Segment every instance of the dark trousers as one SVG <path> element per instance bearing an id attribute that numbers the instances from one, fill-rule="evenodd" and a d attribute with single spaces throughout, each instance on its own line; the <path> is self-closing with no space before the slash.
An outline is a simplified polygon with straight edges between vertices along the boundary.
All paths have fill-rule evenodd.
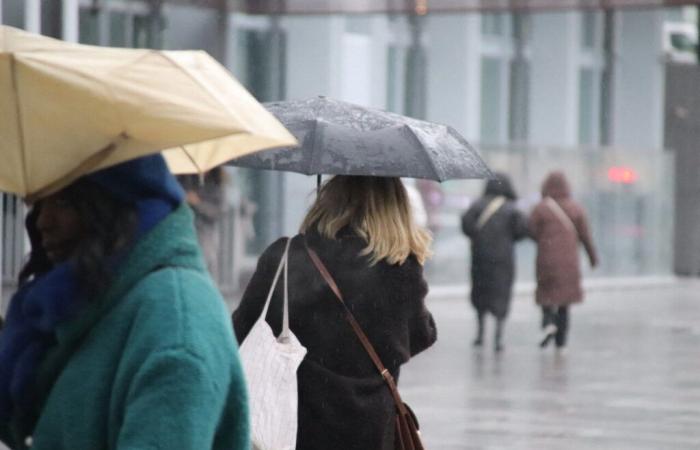
<path id="1" fill-rule="evenodd" d="M 543 328 L 550 324 L 554 324 L 557 328 L 557 331 L 555 335 L 555 342 L 558 347 L 562 347 L 566 345 L 567 334 L 569 323 L 569 315 L 568 306 L 552 307 L 554 306 L 543 306 L 542 309 L 543 314 L 542 317 L 542 326 Z"/>

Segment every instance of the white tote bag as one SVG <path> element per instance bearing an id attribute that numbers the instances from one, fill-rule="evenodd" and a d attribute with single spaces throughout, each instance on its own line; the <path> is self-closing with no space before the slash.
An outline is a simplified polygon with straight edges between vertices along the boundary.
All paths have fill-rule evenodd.
<path id="1" fill-rule="evenodd" d="M 249 401 L 251 413 L 252 442 L 254 450 L 294 450 L 296 446 L 298 419 L 298 407 L 297 370 L 307 352 L 289 328 L 288 297 L 288 255 L 291 239 L 288 239 L 285 250 L 278 267 L 261 314 L 240 347 L 240 353 L 249 391 Z M 274 290 L 282 270 L 284 270 L 284 295 L 283 326 L 280 334 L 276 339 L 265 319 Z"/>

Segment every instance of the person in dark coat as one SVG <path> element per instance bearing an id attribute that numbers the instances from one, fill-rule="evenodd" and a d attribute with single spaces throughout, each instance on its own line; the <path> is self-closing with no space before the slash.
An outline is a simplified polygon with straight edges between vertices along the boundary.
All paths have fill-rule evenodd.
<path id="1" fill-rule="evenodd" d="M 587 219 L 583 208 L 571 198 L 571 193 L 568 181 L 562 172 L 556 171 L 549 174 L 542 185 L 542 199 L 534 208 L 529 220 L 530 232 L 537 243 L 536 276 L 537 283 L 536 294 L 536 303 L 542 307 L 543 317 L 542 321 L 543 337 L 540 345 L 544 347 L 554 338 L 557 348 L 562 349 L 566 344 L 569 321 L 569 305 L 583 301 L 583 295 L 578 248 L 579 242 L 583 245 L 592 267 L 596 267 L 598 263 L 597 253 L 592 240 Z"/>
<path id="2" fill-rule="evenodd" d="M 488 180 L 483 196 L 470 207 L 462 217 L 461 222 L 463 233 L 471 239 L 471 277 L 472 281 L 471 300 L 477 314 L 477 334 L 474 342 L 474 346 L 481 346 L 483 342 L 485 315 L 490 312 L 496 320 L 494 347 L 497 352 L 502 350 L 502 340 L 503 326 L 509 310 L 515 271 L 514 244 L 528 235 L 526 218 L 515 206 L 516 194 L 507 175 L 498 172 L 495 178 Z"/>
<path id="3" fill-rule="evenodd" d="M 414 225 L 406 192 L 399 178 L 336 176 L 325 184 L 302 224 L 301 234 L 294 237 L 289 250 L 289 317 L 291 330 L 309 351 L 298 369 L 299 410 L 298 417 L 297 450 L 394 450 L 395 407 L 390 391 L 347 321 L 342 307 L 308 256 L 305 245 L 316 251 L 336 282 L 347 304 L 391 374 L 398 380 L 401 366 L 414 355 L 430 347 L 436 341 L 436 325 L 424 302 L 428 289 L 423 273 L 423 263 L 429 255 L 430 234 Z M 276 269 L 284 250 L 286 239 L 280 239 L 266 249 L 233 317 L 235 332 L 239 342 L 243 341 L 261 312 Z M 282 291 L 278 284 L 266 319 L 277 335 L 281 331 Z"/>

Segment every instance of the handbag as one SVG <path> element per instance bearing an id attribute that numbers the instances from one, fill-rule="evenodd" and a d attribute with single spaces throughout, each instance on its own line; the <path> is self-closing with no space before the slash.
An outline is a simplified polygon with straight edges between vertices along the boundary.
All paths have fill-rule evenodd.
<path id="1" fill-rule="evenodd" d="M 306 350 L 291 331 L 289 327 L 288 294 L 288 256 L 291 239 L 288 239 L 261 314 L 240 346 L 240 354 L 249 392 L 249 403 L 251 415 L 251 438 L 254 450 L 294 450 L 296 446 L 298 419 L 298 403 L 297 370 L 306 354 Z M 283 293 L 284 302 L 282 331 L 276 339 L 265 318 L 276 286 L 282 270 L 284 270 Z"/>
<path id="2" fill-rule="evenodd" d="M 384 380 L 391 393 L 396 407 L 394 449 L 399 450 L 425 450 L 420 434 L 418 421 L 415 415 L 408 405 L 403 401 L 399 393 L 393 376 L 383 364 L 371 343 L 347 306 L 337 285 L 327 269 L 315 251 L 306 246 L 308 254 L 319 272 L 329 286 L 344 309 L 345 316 L 370 358 Z"/>

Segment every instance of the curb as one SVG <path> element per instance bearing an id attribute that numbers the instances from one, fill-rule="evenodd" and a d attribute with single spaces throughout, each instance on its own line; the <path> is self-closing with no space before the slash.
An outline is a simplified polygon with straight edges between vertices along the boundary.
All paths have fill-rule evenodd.
<path id="1" fill-rule="evenodd" d="M 637 289 L 652 289 L 665 288 L 684 283 L 696 283 L 700 281 L 696 278 L 685 278 L 670 275 L 666 276 L 619 277 L 592 278 L 582 281 L 585 292 L 607 291 Z M 467 298 L 470 288 L 470 283 L 465 283 L 461 284 L 431 286 L 428 295 L 429 300 L 442 300 L 458 298 L 463 299 Z M 530 296 L 534 295 L 535 289 L 535 281 L 515 282 L 513 293 L 514 297 L 523 296 Z"/>

